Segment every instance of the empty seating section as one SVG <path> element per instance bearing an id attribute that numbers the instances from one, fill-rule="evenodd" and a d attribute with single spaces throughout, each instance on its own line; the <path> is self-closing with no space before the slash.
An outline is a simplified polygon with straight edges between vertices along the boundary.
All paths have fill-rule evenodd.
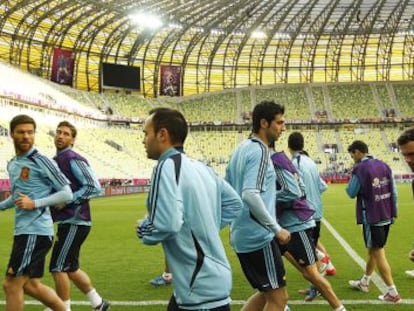
<path id="1" fill-rule="evenodd" d="M 324 97 L 322 87 L 318 86 L 313 86 L 311 88 L 313 103 L 315 111 L 315 115 L 316 119 L 323 120 L 327 120 L 328 118 L 327 112 L 326 110 Z"/>
<path id="2" fill-rule="evenodd" d="M 356 84 L 350 85 L 338 85 L 328 86 L 329 95 L 331 99 L 333 116 L 336 120 L 351 120 L 375 118 L 379 118 L 380 116 L 379 108 L 373 97 L 370 87 L 366 84 L 362 85 Z"/>
<path id="3" fill-rule="evenodd" d="M 397 83 L 399 84 L 394 84 L 392 85 L 394 90 L 395 95 L 399 108 L 402 117 L 413 116 L 414 114 L 414 106 L 413 85 L 411 84 L 401 84 Z"/>
<path id="4" fill-rule="evenodd" d="M 189 122 L 198 123 L 209 123 L 213 122 L 230 123 L 234 123 L 240 120 L 241 116 L 237 114 L 237 105 L 235 92 L 224 92 L 206 96 L 196 96 L 190 99 L 186 99 L 181 102 L 179 106 Z"/>
<path id="5" fill-rule="evenodd" d="M 382 112 L 384 112 L 382 116 L 387 117 L 389 112 L 394 111 L 395 114 L 395 108 L 392 102 L 385 84 L 376 84 L 378 85 L 373 84 L 373 86 L 377 91 L 379 103 Z"/>
<path id="6" fill-rule="evenodd" d="M 258 89 L 256 91 L 256 98 L 257 102 L 264 100 L 275 100 L 286 107 L 286 117 L 291 120 L 310 120 L 310 111 L 306 96 L 305 89 L 303 86 L 294 86 L 284 85 L 278 87 Z"/>
<path id="7" fill-rule="evenodd" d="M 123 94 L 121 93 L 105 93 L 105 109 L 107 112 L 110 108 L 112 110 L 112 114 L 119 116 L 145 118 L 149 111 L 152 107 L 152 103 L 148 100 L 140 96 Z"/>
<path id="8" fill-rule="evenodd" d="M 216 169 L 218 173 L 224 175 L 225 171 L 225 166 L 227 165 L 229 157 L 232 151 L 241 141 L 249 136 L 250 131 L 239 131 L 191 131 L 187 140 L 186 153 L 196 159 L 204 161 Z"/>
<path id="9" fill-rule="evenodd" d="M 239 90 L 241 105 L 241 110 L 242 116 L 246 116 L 245 117 L 249 116 L 251 111 L 253 110 L 254 104 L 255 101 L 254 100 L 252 105 L 251 93 L 253 93 L 249 90 Z M 248 119 L 246 118 L 245 118 L 246 120 Z"/>

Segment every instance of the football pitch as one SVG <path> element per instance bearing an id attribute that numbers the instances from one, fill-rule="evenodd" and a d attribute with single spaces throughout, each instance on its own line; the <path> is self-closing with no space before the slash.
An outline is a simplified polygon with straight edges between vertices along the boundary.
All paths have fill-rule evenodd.
<path id="1" fill-rule="evenodd" d="M 93 228 L 81 254 L 81 266 L 89 275 L 98 291 L 106 299 L 112 302 L 112 310 L 128 311 L 133 310 L 153 311 L 165 309 L 172 292 L 172 286 L 154 288 L 148 282 L 163 271 L 164 259 L 161 246 L 146 246 L 140 243 L 135 234 L 135 221 L 145 215 L 145 194 L 93 199 L 92 206 Z M 338 296 L 344 303 L 348 310 L 414 310 L 414 280 L 405 276 L 404 271 L 408 269 L 414 269 L 414 264 L 408 260 L 408 253 L 414 240 L 414 206 L 410 184 L 400 184 L 398 188 L 399 198 L 399 217 L 391 229 L 386 250 L 388 259 L 392 268 L 395 283 L 403 299 L 403 303 L 396 305 L 381 302 L 377 298 L 381 293 L 382 285 L 380 281 L 372 282 L 369 293 L 364 293 L 353 290 L 348 286 L 348 280 L 361 277 L 366 256 L 366 252 L 363 242 L 361 228 L 355 224 L 355 201 L 346 197 L 344 185 L 331 185 L 323 196 L 326 222 L 322 227 L 321 240 L 329 252 L 338 274 L 329 278 Z M 303 302 L 303 296 L 297 293 L 298 289 L 308 288 L 308 284 L 296 270 L 286 263 L 288 288 L 291 310 L 303 311 L 332 310 L 322 297 L 312 302 Z M 244 277 L 236 257 L 229 244 L 229 231 L 224 229 L 222 235 L 233 270 L 232 310 L 240 310 L 244 300 L 250 296 L 253 292 Z M 0 213 L 0 273 L 4 275 L 11 247 L 14 217 L 13 209 Z M 72 311 L 92 310 L 90 306 L 83 295 L 74 287 L 72 293 Z M 26 297 L 26 311 L 42 310 L 45 308 L 30 297 Z M 44 283 L 52 286 L 52 280 L 46 268 Z M 0 306 L 4 309 L 4 293 L 0 290 Z"/>

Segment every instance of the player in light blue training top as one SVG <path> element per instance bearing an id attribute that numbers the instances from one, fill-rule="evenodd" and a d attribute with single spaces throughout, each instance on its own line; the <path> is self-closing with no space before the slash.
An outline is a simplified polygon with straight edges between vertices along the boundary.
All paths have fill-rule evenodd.
<path id="1" fill-rule="evenodd" d="M 305 187 L 299 176 L 298 171 L 284 152 L 277 152 L 271 156 L 276 174 L 277 204 L 277 218 L 282 226 L 291 232 L 291 240 L 285 245 L 280 245 L 280 249 L 283 255 L 301 272 L 305 279 L 309 280 L 315 287 L 304 300 L 308 301 L 312 300 L 317 296 L 312 292 L 316 292 L 315 288 L 319 290 L 331 306 L 334 311 L 346 311 L 346 309 L 336 295 L 329 281 L 319 274 L 317 263 L 315 245 L 312 236 L 312 231 L 315 226 L 315 222 L 312 216 L 314 211 L 309 205 L 306 199 Z"/>
<path id="2" fill-rule="evenodd" d="M 241 199 L 231 186 L 216 174 L 213 170 L 202 163 L 191 159 L 177 149 L 183 146 L 188 131 L 186 121 L 180 112 L 166 107 L 152 110 L 144 125 L 144 142 L 148 158 L 158 160 L 153 173 L 150 191 L 147 200 L 148 215 L 137 228 L 137 234 L 144 244 L 152 245 L 162 243 L 167 262 L 174 276 L 173 280 L 174 292 L 167 309 L 168 311 L 191 310 L 204 310 L 225 311 L 230 310 L 230 293 L 232 286 L 232 278 L 231 269 L 220 236 L 220 229 L 231 222 L 238 214 L 242 205 Z"/>
<path id="3" fill-rule="evenodd" d="M 317 255 L 320 263 L 319 270 L 328 275 L 332 276 L 336 274 L 336 270 L 325 247 L 320 241 L 320 236 L 321 222 L 323 215 L 322 193 L 328 188 L 326 183 L 321 177 L 316 163 L 312 160 L 304 149 L 304 138 L 301 132 L 293 132 L 289 135 L 288 142 L 288 146 L 289 150 L 292 155 L 292 163 L 297 168 L 299 175 L 305 186 L 306 198 L 310 206 L 315 212 L 313 216 L 316 224 L 312 234 L 316 247 Z"/>
<path id="4" fill-rule="evenodd" d="M 243 270 L 252 287 L 258 289 L 257 293 L 250 297 L 242 310 L 263 310 L 266 305 L 267 310 L 274 310 L 283 311 L 286 305 L 287 297 L 284 266 L 278 246 L 274 239 L 276 235 L 276 239 L 283 244 L 288 242 L 290 238 L 290 233 L 284 229 L 277 223 L 275 215 L 276 192 L 275 185 L 275 172 L 270 158 L 268 145 L 277 139 L 285 129 L 284 112 L 284 107 L 272 101 L 263 101 L 255 106 L 252 114 L 253 122 L 253 132 L 250 138 L 241 143 L 232 154 L 226 172 L 226 179 L 236 190 L 242 198 L 243 202 L 242 212 L 231 225 L 231 243 L 238 256 Z"/>
<path id="5" fill-rule="evenodd" d="M 21 311 L 24 307 L 24 293 L 37 299 L 45 305 L 54 310 L 62 311 L 66 310 L 65 305 L 51 288 L 42 284 L 41 281 L 44 271 L 45 257 L 52 245 L 53 235 L 53 224 L 50 212 L 49 206 L 65 202 L 72 199 L 72 192 L 69 186 L 69 182 L 57 167 L 56 163 L 40 153 L 33 146 L 36 127 L 35 121 L 27 115 L 18 115 L 10 121 L 10 133 L 14 143 L 16 155 L 9 163 L 7 167 L 11 183 L 11 196 L 0 203 L 0 209 L 15 207 L 15 225 L 13 246 L 3 285 L 6 296 L 6 311 Z"/>

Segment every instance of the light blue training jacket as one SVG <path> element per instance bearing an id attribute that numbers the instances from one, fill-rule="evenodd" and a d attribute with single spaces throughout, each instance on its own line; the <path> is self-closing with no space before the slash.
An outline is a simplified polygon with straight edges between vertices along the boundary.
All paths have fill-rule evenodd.
<path id="1" fill-rule="evenodd" d="M 220 236 L 220 229 L 231 222 L 238 214 L 242 206 L 241 198 L 230 185 L 216 174 L 211 168 L 200 162 L 189 158 L 172 147 L 162 154 L 154 170 L 151 187 L 147 200 L 148 218 L 141 227 L 143 243 L 150 245 L 162 243 L 167 261 L 174 276 L 174 295 L 180 308 L 188 310 L 210 309 L 231 303 L 230 294 L 232 286 L 232 272 Z"/>

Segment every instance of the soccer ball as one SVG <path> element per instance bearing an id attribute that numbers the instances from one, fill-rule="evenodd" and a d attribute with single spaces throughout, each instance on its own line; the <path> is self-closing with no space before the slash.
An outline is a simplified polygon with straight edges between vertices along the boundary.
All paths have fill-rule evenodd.
<path id="1" fill-rule="evenodd" d="M 321 275 L 325 275 L 328 267 L 329 261 L 329 256 L 320 251 L 321 250 L 316 249 L 316 252 L 318 260 L 318 268 L 319 272 Z"/>

